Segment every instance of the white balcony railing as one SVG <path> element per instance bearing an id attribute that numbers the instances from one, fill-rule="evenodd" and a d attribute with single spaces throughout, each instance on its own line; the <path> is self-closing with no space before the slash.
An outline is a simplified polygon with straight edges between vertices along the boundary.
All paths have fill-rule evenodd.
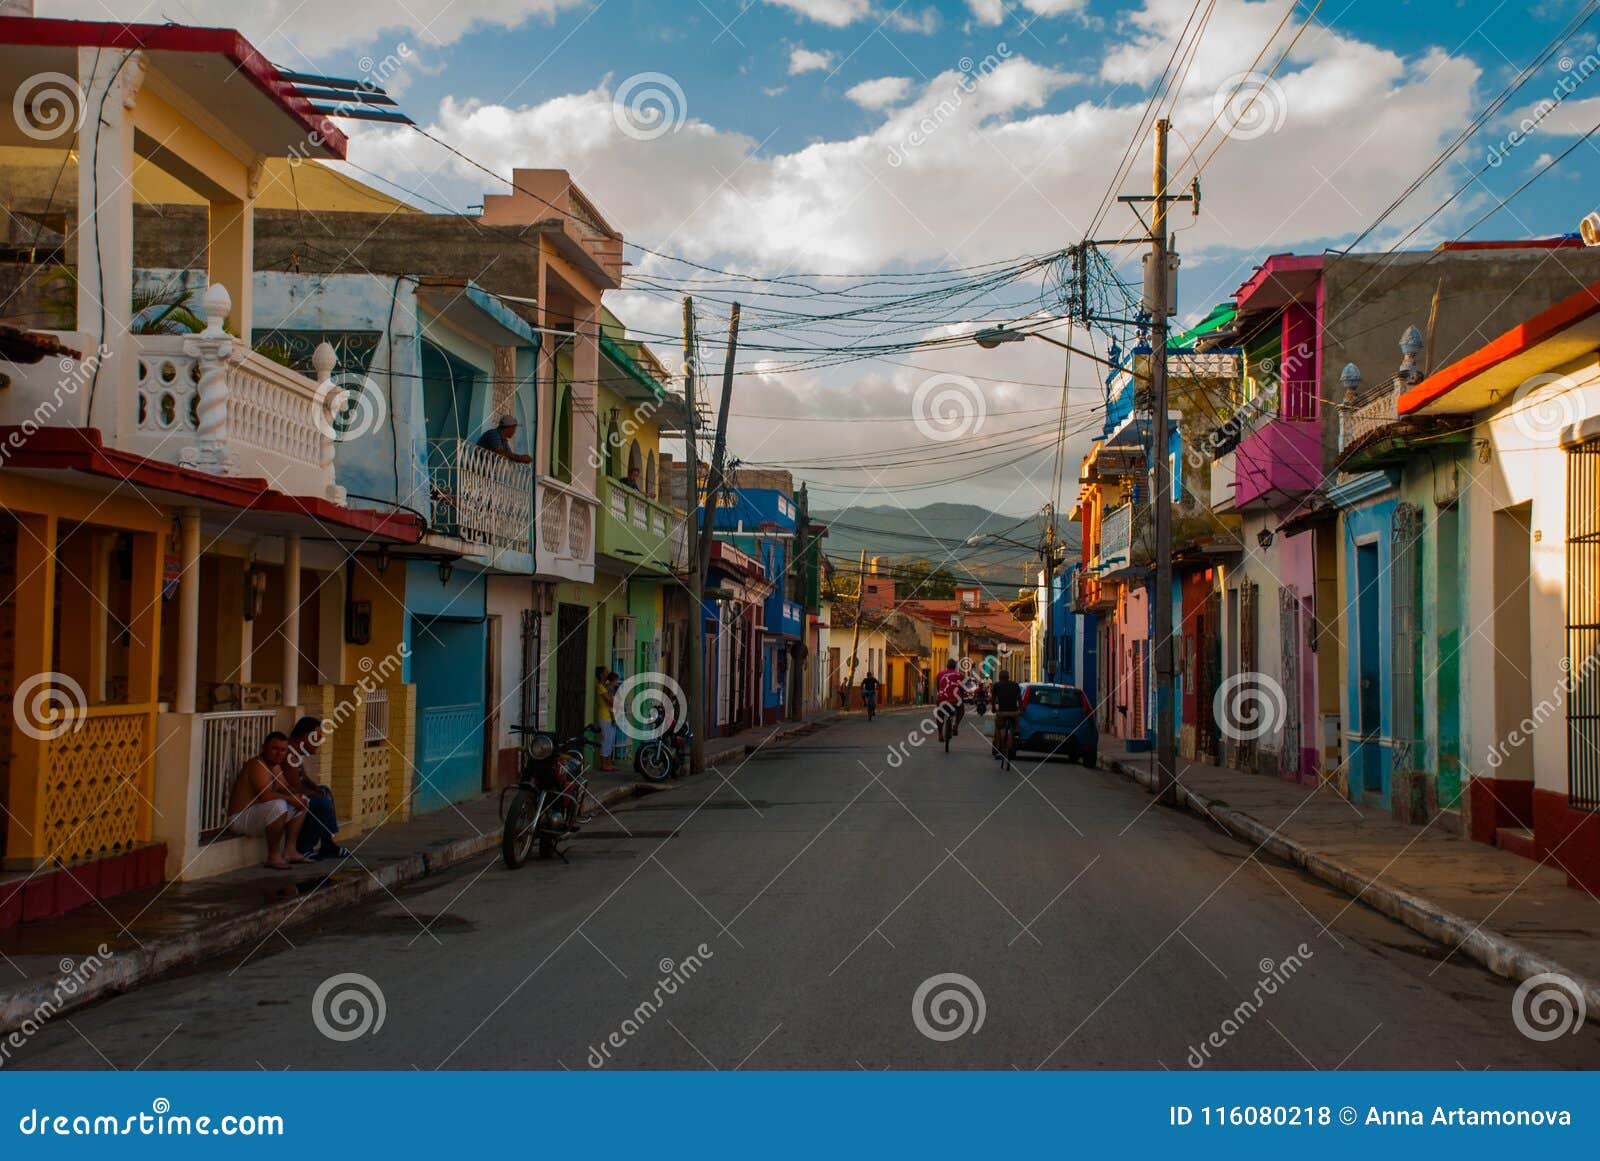
<path id="1" fill-rule="evenodd" d="M 534 549 L 536 573 L 549 578 L 582 582 L 593 581 L 597 500 L 570 484 L 543 477 L 537 481 L 536 495 L 538 534 Z"/>
<path id="2" fill-rule="evenodd" d="M 474 443 L 452 438 L 428 439 L 428 466 L 433 513 L 432 526 L 438 532 L 487 549 L 527 552 L 531 551 L 531 507 L 533 492 L 532 464 L 517 462 Z"/>
<path id="3" fill-rule="evenodd" d="M 216 475 L 265 479 L 277 491 L 344 501 L 334 479 L 335 414 L 347 398 L 345 390 L 326 381 L 334 362 L 331 348 L 317 352 L 322 385 L 259 354 L 222 329 L 231 304 L 226 288 L 213 283 L 202 298 L 206 329 L 195 335 L 130 335 L 114 344 L 115 349 L 93 350 L 93 336 L 85 333 L 60 334 L 61 341 L 80 355 L 3 369 L 11 384 L 0 403 L 0 424 L 32 423 L 40 427 L 96 427 L 108 447 Z"/>
<path id="4" fill-rule="evenodd" d="M 244 763 L 259 754 L 264 740 L 274 727 L 277 711 L 270 709 L 214 712 L 201 715 L 202 741 L 200 780 L 200 836 L 204 839 L 221 832 L 228 825 L 232 788 Z"/>
<path id="5" fill-rule="evenodd" d="M 1397 406 L 1400 387 L 1399 383 L 1386 386 L 1381 390 L 1340 410 L 1340 449 L 1342 453 L 1375 431 L 1399 421 Z"/>
<path id="6" fill-rule="evenodd" d="M 1131 562 L 1131 552 L 1133 521 L 1133 504 L 1124 504 L 1105 513 L 1102 521 L 1099 559 L 1103 572 L 1127 567 Z"/>

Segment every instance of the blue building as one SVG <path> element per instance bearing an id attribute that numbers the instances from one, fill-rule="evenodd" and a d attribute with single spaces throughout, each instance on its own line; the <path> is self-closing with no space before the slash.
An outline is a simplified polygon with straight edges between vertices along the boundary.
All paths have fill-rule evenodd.
<path id="1" fill-rule="evenodd" d="M 775 723 L 787 716 L 791 694 L 791 666 L 798 664 L 796 653 L 804 638 L 805 615 L 799 592 L 805 580 L 795 556 L 798 511 L 791 478 L 787 473 L 746 471 L 732 473 L 732 487 L 721 497 L 714 524 L 719 537 L 757 561 L 770 587 L 762 605 L 757 654 L 760 692 L 759 713 L 762 723 Z"/>

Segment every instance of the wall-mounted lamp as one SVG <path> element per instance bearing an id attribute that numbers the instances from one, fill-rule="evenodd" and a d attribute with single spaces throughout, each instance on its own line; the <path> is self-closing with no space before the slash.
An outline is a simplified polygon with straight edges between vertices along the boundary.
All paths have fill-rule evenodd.
<path id="1" fill-rule="evenodd" d="M 243 596 L 243 616 L 246 621 L 253 621 L 261 614 L 267 582 L 266 570 L 253 562 L 245 569 Z"/>
<path id="2" fill-rule="evenodd" d="M 1257 539 L 1261 548 L 1265 549 L 1270 548 L 1273 542 L 1275 533 L 1270 529 L 1263 528 L 1258 534 Z"/>
<path id="3" fill-rule="evenodd" d="M 386 573 L 391 561 L 391 556 L 388 544 L 384 544 L 379 547 L 376 556 L 376 573 L 381 577 Z"/>
<path id="4" fill-rule="evenodd" d="M 450 581 L 453 571 L 453 561 L 449 559 L 441 559 L 438 564 L 438 574 L 441 585 L 447 585 Z"/>
<path id="5" fill-rule="evenodd" d="M 1490 462 L 1491 454 L 1491 444 L 1489 440 L 1485 439 L 1478 439 L 1475 444 L 1478 462 L 1481 464 L 1486 464 Z"/>

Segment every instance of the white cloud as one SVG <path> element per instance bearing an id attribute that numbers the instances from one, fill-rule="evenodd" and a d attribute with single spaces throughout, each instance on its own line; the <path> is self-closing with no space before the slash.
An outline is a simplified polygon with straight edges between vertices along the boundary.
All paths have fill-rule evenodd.
<path id="1" fill-rule="evenodd" d="M 834 27 L 844 27 L 868 15 L 872 8 L 871 0 L 766 0 L 771 4 L 785 8 L 817 22 Z"/>
<path id="2" fill-rule="evenodd" d="M 895 76 L 887 76 L 861 82 L 847 90 L 844 95 L 850 100 L 868 110 L 880 110 L 899 103 L 905 98 L 911 87 L 910 78 Z"/>
<path id="3" fill-rule="evenodd" d="M 1086 7 L 1088 0 L 1022 0 L 1023 6 L 1036 15 L 1049 17 L 1068 14 L 1079 11 Z"/>
<path id="4" fill-rule="evenodd" d="M 967 0 L 967 4 L 974 17 L 980 24 L 989 25 L 998 25 L 1004 20 L 1005 6 L 1003 0 Z"/>
<path id="5" fill-rule="evenodd" d="M 453 43 L 475 26 L 515 27 L 533 18 L 550 19 L 564 10 L 581 7 L 586 0 L 474 0 L 470 5 L 451 0 L 408 0 L 402 5 L 389 0 L 343 0 L 335 4 L 306 4 L 299 0 L 216 0 L 201 7 L 199 24 L 238 29 L 271 59 L 287 67 L 329 62 L 350 48 L 377 47 L 379 57 L 394 50 L 396 44 L 409 39 L 411 47 Z M 40 15 L 89 20 L 157 21 L 164 18 L 154 0 L 112 0 L 117 14 L 111 15 L 104 0 L 42 0 Z M 343 67 L 344 73 L 363 72 L 353 55 Z M 184 10 L 172 12 L 174 18 L 184 18 Z"/>
<path id="6" fill-rule="evenodd" d="M 789 75 L 793 76 L 812 71 L 824 71 L 830 67 L 833 58 L 831 52 L 810 50 L 803 47 L 791 48 L 788 67 Z"/>

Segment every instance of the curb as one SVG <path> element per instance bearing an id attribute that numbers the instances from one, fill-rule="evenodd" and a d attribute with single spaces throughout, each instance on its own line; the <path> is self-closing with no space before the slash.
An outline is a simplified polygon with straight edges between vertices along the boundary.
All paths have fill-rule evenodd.
<path id="1" fill-rule="evenodd" d="M 1448 946 L 1501 977 L 1519 983 L 1544 974 L 1563 975 L 1582 991 L 1588 1020 L 1600 1025 L 1600 983 L 1570 971 L 1555 961 L 1479 923 L 1475 923 L 1420 896 L 1369 879 L 1353 868 L 1316 852 L 1270 828 L 1253 817 L 1210 800 L 1179 782 L 1177 788 L 1182 806 L 1196 816 L 1214 821 L 1234 837 L 1247 841 L 1433 941 Z M 1154 784 L 1154 773 L 1116 759 L 1102 758 L 1100 767 L 1151 788 Z"/>
<path id="2" fill-rule="evenodd" d="M 92 976 L 67 988 L 58 976 L 28 982 L 18 989 L 0 992 L 0 1036 L 23 1030 L 30 1036 L 50 1018 L 105 998 L 130 991 L 171 971 L 264 939 L 281 926 L 300 923 L 442 872 L 500 847 L 498 832 L 436 842 L 379 869 L 327 885 L 306 896 L 276 903 L 251 913 L 210 925 L 199 932 L 114 953 Z M 598 796 L 602 809 L 634 797 L 674 789 L 674 785 L 634 782 L 609 789 Z M 707 765 L 741 759 L 758 747 L 742 742 L 707 757 Z M 820 718 L 775 732 L 760 744 L 765 746 L 812 726 L 832 724 L 834 718 Z"/>

